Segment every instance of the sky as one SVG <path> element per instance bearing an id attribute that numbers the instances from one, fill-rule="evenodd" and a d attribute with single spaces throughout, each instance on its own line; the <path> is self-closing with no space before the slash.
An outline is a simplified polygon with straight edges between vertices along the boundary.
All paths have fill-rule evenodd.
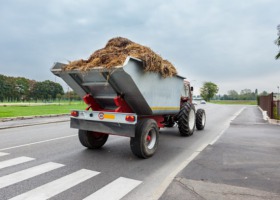
<path id="1" fill-rule="evenodd" d="M 109 39 L 120 36 L 149 47 L 164 58 L 170 61 L 177 69 L 180 75 L 187 77 L 195 88 L 195 94 L 199 94 L 199 89 L 205 81 L 214 82 L 219 88 L 219 94 L 226 94 L 230 89 L 239 92 L 244 89 L 272 92 L 277 92 L 280 85 L 280 60 L 274 60 L 279 48 L 273 43 L 277 36 L 277 26 L 280 22 L 280 13 L 279 0 L 252 0 L 248 1 L 240 0 L 229 1 L 221 0 L 140 0 L 41 0 L 10 0 L 1 2 L 0 11 L 0 73 L 7 76 L 24 77 L 38 81 L 50 80 L 60 82 L 66 90 L 67 85 L 51 73 L 50 69 L 56 61 L 64 63 L 79 59 L 86 59 L 96 50 L 104 47 Z"/>

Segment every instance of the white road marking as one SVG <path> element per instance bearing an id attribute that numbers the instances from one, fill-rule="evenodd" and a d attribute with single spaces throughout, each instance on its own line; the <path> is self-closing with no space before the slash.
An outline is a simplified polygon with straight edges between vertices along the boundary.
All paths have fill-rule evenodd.
<path id="1" fill-rule="evenodd" d="M 114 181 L 97 191 L 91 195 L 85 198 L 84 200 L 118 200 L 125 196 L 128 193 L 140 184 L 143 182 L 141 181 L 136 180 L 120 177 Z"/>
<path id="2" fill-rule="evenodd" d="M 215 139 L 208 144 L 213 145 L 215 145 L 213 144 L 217 142 L 217 141 L 224 133 L 229 127 L 230 126 L 230 122 L 234 120 L 235 118 L 241 114 L 241 112 L 247 107 L 242 107 L 241 109 L 234 114 L 228 123 L 228 125 L 215 137 L 217 138 L 213 138 Z"/>
<path id="3" fill-rule="evenodd" d="M 53 163 L 54 162 L 50 162 L 48 163 L 47 163 L 30 168 L 11 174 L 4 176 L 0 178 L 0 189 L 11 185 L 22 181 L 36 176 L 50 171 L 64 166 L 63 164 Z"/>
<path id="4" fill-rule="evenodd" d="M 0 156 L 5 156 L 10 154 L 8 153 L 6 153 L 0 152 Z"/>
<path id="5" fill-rule="evenodd" d="M 25 199 L 32 200 L 45 200 L 50 198 L 74 186 L 86 180 L 99 174 L 101 172 L 99 172 L 83 169 L 80 170 L 73 173 L 51 182 L 41 186 L 22 194 L 15 197 L 9 200 L 27 200 Z"/>
<path id="6" fill-rule="evenodd" d="M 196 158 L 199 154 L 208 144 L 204 144 L 202 144 L 190 157 L 179 165 L 175 170 L 168 175 L 162 183 L 157 189 L 155 193 L 153 195 L 153 199 L 159 199 L 163 193 L 167 188 L 177 174 L 187 166 L 192 160 Z M 229 126 L 231 121 L 232 121 L 247 107 L 243 107 L 238 111 L 237 111 L 229 121 L 227 126 L 216 136 L 213 141 L 209 143 L 211 145 L 212 145 L 219 139 Z"/>
<path id="7" fill-rule="evenodd" d="M 156 190 L 154 194 L 152 199 L 159 199 L 163 193 L 167 188 L 173 180 L 176 175 L 182 170 L 194 159 L 198 156 L 201 151 L 196 150 L 188 159 L 187 159 L 183 162 L 173 171 L 168 175 Z M 208 144 L 203 144 L 202 146 L 197 149 L 201 149 L 203 150 L 207 145 Z"/>
<path id="8" fill-rule="evenodd" d="M 27 162 L 34 160 L 35 160 L 34 158 L 26 157 L 19 157 L 17 158 L 16 158 L 0 162 L 0 169 L 1 169 L 12 166 Z"/>
<path id="9" fill-rule="evenodd" d="M 38 142 L 29 143 L 21 145 L 11 147 L 0 149 L 0 151 L 3 151 L 17 148 L 29 146 L 33 145 L 38 144 L 49 142 L 57 140 L 65 139 L 71 137 L 77 137 L 77 135 L 70 135 L 68 136 L 60 137 L 47 140 L 38 141 Z"/>

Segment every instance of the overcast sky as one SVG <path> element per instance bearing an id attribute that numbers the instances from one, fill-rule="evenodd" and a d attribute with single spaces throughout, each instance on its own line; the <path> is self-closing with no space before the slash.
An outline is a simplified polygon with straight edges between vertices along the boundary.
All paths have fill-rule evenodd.
<path id="1" fill-rule="evenodd" d="M 46 80 L 59 81 L 50 71 L 54 62 L 65 62 L 82 58 L 86 59 L 96 50 L 104 47 L 107 41 L 113 37 L 122 36 L 138 43 L 149 47 L 166 59 L 173 63 L 181 75 L 187 77 L 197 89 L 206 81 L 216 82 L 220 89 L 219 94 L 226 94 L 230 89 L 239 92 L 243 89 L 247 89 L 272 92 L 277 92 L 277 86 L 280 86 L 280 60 L 273 59 L 279 50 L 273 41 L 277 38 L 277 26 L 280 22 L 280 13 L 279 0 L 252 0 L 248 1 L 240 0 L 229 1 L 223 0 L 152 0 L 98 0 L 9 0 L 1 1 L 0 12 L 0 73 L 9 76 L 21 76 L 40 81 Z M 62 85 L 66 88 L 66 84 Z"/>

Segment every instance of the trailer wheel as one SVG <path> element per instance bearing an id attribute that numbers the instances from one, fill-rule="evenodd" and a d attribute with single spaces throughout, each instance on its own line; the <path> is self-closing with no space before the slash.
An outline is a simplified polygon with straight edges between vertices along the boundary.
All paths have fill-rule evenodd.
<path id="1" fill-rule="evenodd" d="M 80 130 L 79 129 L 79 134 L 78 132 L 80 142 L 82 145 L 90 149 L 96 149 L 100 148 L 105 144 L 107 140 L 109 135 L 107 134 L 92 131 Z"/>
<path id="2" fill-rule="evenodd" d="M 196 126 L 197 130 L 203 130 L 205 126 L 206 122 L 206 115 L 204 110 L 202 109 L 198 109 L 196 113 Z"/>
<path id="3" fill-rule="evenodd" d="M 178 117 L 178 125 L 179 131 L 181 136 L 190 136 L 193 134 L 195 127 L 195 109 L 193 105 L 189 103 L 184 103 L 181 108 Z"/>
<path id="4" fill-rule="evenodd" d="M 132 137 L 130 141 L 130 146 L 133 153 L 135 155 L 141 158 L 147 158 L 153 156 L 158 146 L 159 131 L 157 125 L 156 121 L 152 119 L 142 119 L 137 123 L 135 131 L 135 137 Z"/>

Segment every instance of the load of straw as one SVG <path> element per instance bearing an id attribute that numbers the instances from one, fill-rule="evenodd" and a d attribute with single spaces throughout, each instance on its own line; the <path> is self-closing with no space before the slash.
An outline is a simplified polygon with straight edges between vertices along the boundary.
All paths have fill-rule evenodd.
<path id="1" fill-rule="evenodd" d="M 118 66 L 122 66 L 127 56 L 135 57 L 143 61 L 145 71 L 154 72 L 160 73 L 164 78 L 173 76 L 177 74 L 175 67 L 167 60 L 165 60 L 160 56 L 154 52 L 149 48 L 133 42 L 125 38 L 119 37 L 115 37 L 117 38 L 110 39 L 104 48 L 100 49 L 96 51 L 86 60 L 81 59 L 76 61 L 70 62 L 65 68 L 65 70 L 74 70 L 87 71 L 93 68 L 103 66 L 101 67 L 110 68 Z"/>

